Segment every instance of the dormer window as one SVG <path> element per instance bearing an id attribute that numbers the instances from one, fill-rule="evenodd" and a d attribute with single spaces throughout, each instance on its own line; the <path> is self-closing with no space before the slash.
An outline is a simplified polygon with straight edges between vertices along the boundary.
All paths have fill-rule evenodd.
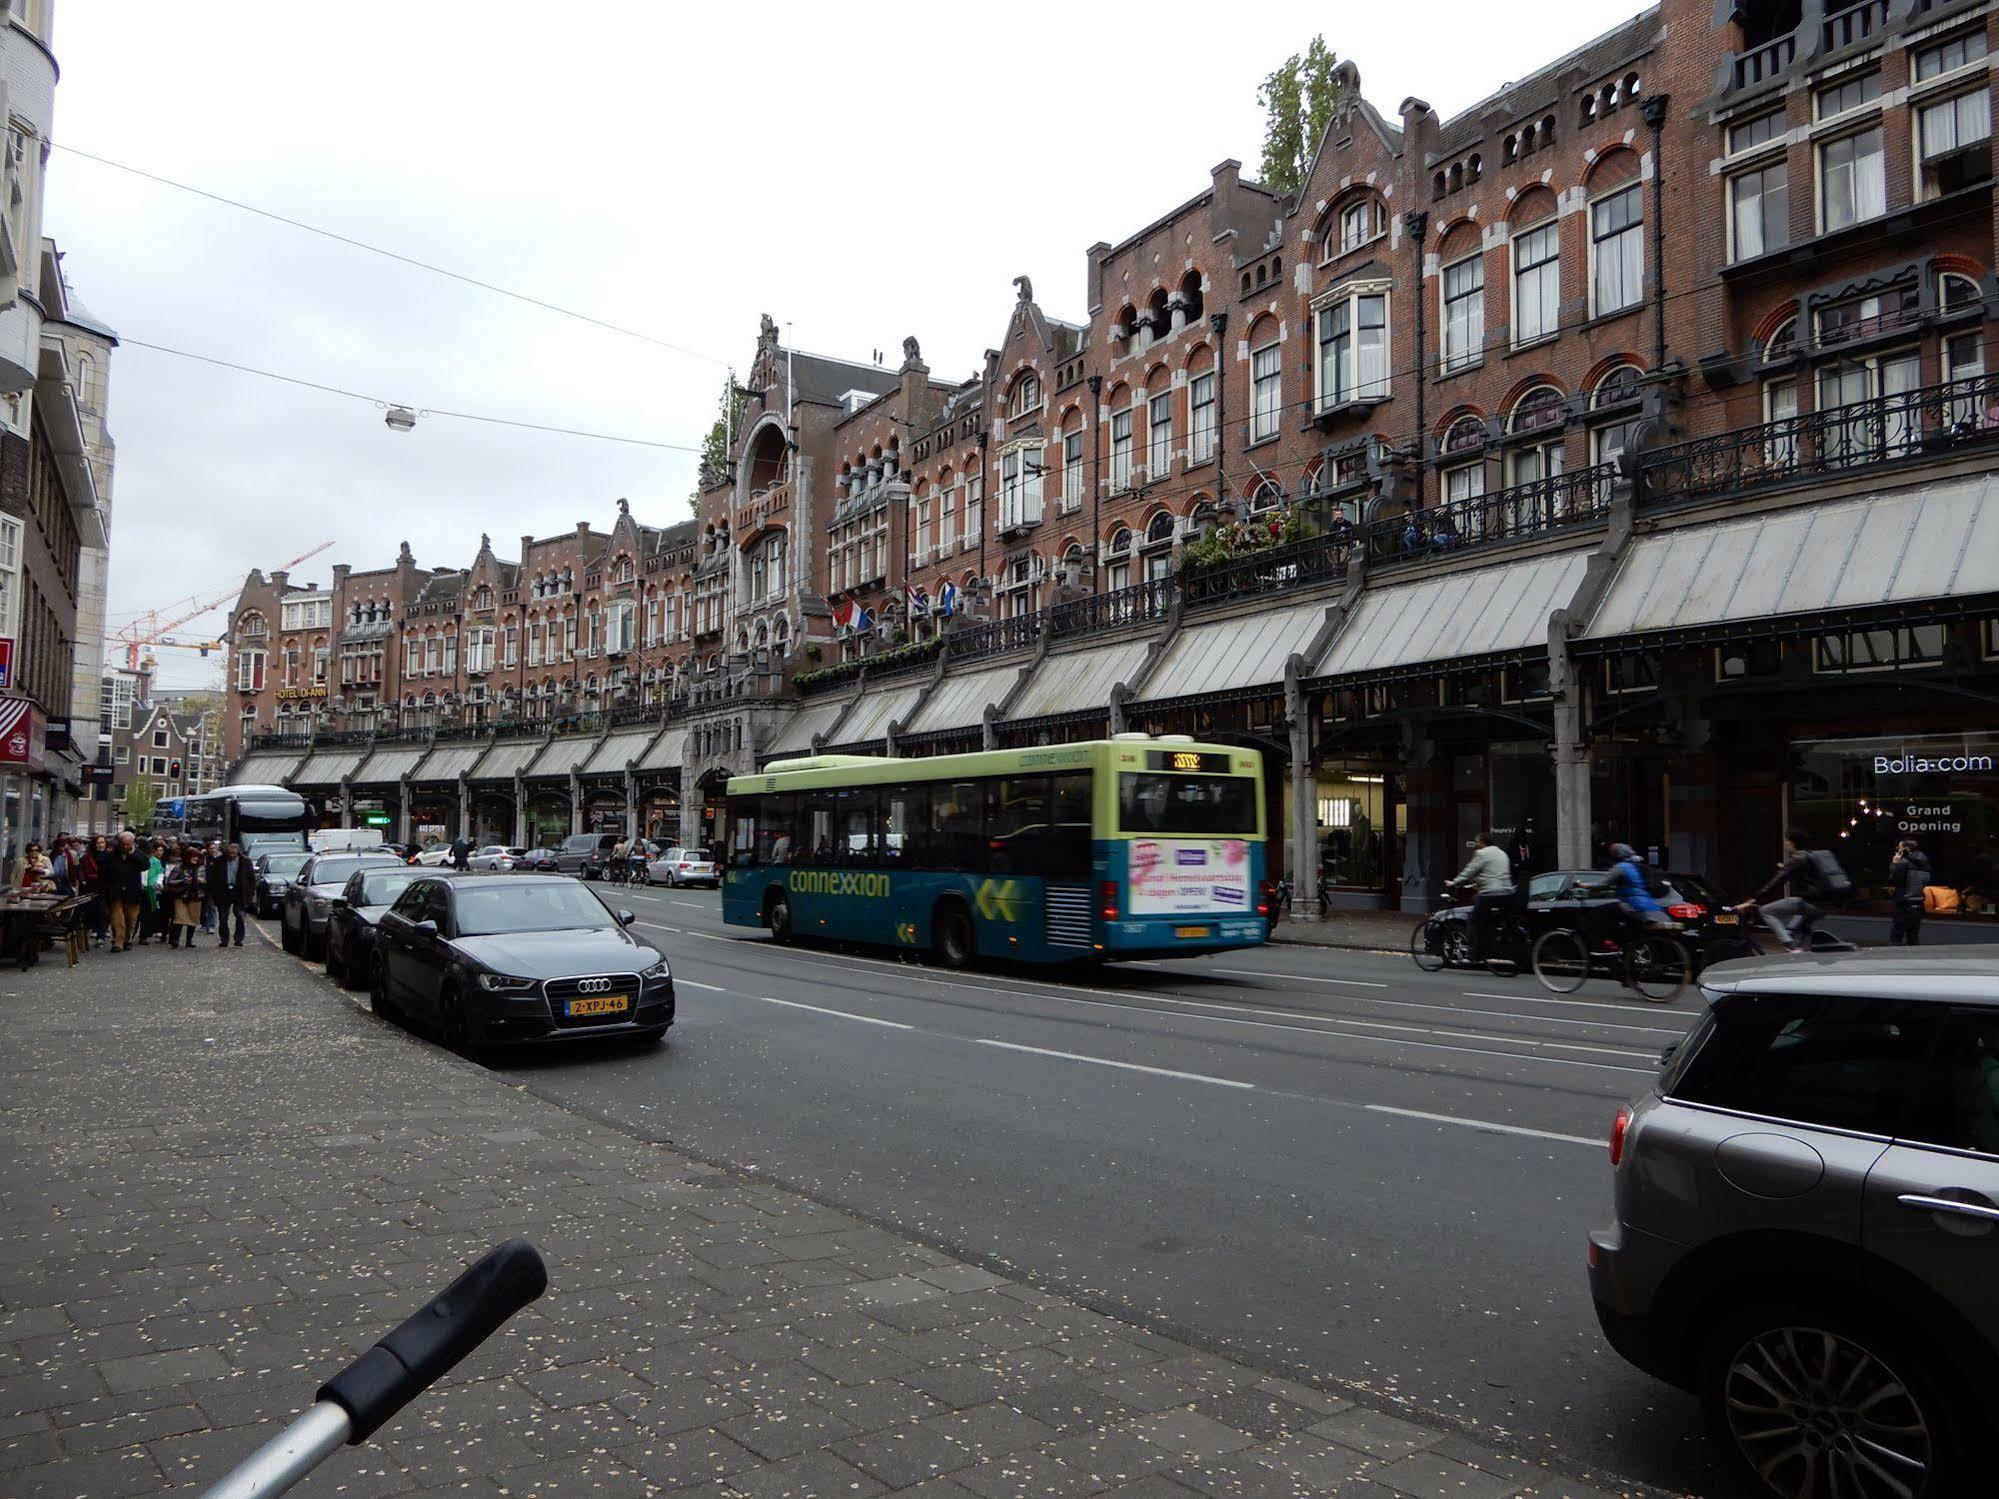
<path id="1" fill-rule="evenodd" d="M 1335 235 L 1328 236 L 1327 259 L 1355 251 L 1385 233 L 1385 214 L 1380 200 L 1370 195 L 1362 195 L 1349 202 L 1338 211 Z"/>
<path id="2" fill-rule="evenodd" d="M 1015 381 L 1009 396 L 1008 415 L 1014 417 L 1019 417 L 1039 409 L 1041 405 L 1041 384 L 1037 375 L 1032 370 L 1021 374 Z"/>

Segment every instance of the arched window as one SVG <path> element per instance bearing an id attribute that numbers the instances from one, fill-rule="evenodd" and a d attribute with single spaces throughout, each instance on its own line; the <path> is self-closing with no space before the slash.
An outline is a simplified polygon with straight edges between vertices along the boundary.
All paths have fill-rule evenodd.
<path id="1" fill-rule="evenodd" d="M 1982 299 L 1982 293 L 1977 282 L 1969 276 L 1953 272 L 1943 272 L 1939 279 L 1939 304 L 1945 312 L 1967 309 L 1978 305 Z"/>
<path id="2" fill-rule="evenodd" d="M 1386 230 L 1386 213 L 1381 200 L 1372 193 L 1362 192 L 1352 195 L 1336 207 L 1323 239 L 1322 261 L 1328 261 L 1352 252 L 1380 237 Z"/>
<path id="3" fill-rule="evenodd" d="M 1153 515 L 1148 522 L 1145 535 L 1145 544 L 1149 547 L 1170 544 L 1174 538 L 1175 532 L 1174 518 L 1170 512 L 1161 509 Z"/>
<path id="4" fill-rule="evenodd" d="M 1794 316 L 1784 320 L 1763 343 L 1762 356 L 1765 362 L 1771 362 L 1788 357 L 1794 353 L 1797 324 L 1797 320 Z"/>
<path id="5" fill-rule="evenodd" d="M 1253 487 L 1247 497 L 1247 509 L 1249 514 L 1258 514 L 1276 507 L 1281 504 L 1283 497 L 1281 489 L 1275 480 L 1266 476 Z"/>
<path id="6" fill-rule="evenodd" d="M 1599 465 L 1616 463 L 1631 446 L 1638 418 L 1630 408 L 1639 393 L 1641 373 L 1635 365 L 1621 364 L 1604 373 L 1591 393 L 1591 411 L 1615 410 L 1620 414 L 1613 419 L 1593 425 L 1591 431 L 1592 462 Z"/>
<path id="7" fill-rule="evenodd" d="M 1204 315 L 1205 307 L 1202 277 L 1199 271 L 1189 269 L 1182 278 L 1178 288 L 1178 298 L 1185 325 L 1197 324 Z"/>
<path id="8" fill-rule="evenodd" d="M 1513 485 L 1531 484 L 1554 478 L 1563 472 L 1565 441 L 1562 431 L 1567 419 L 1567 402 L 1558 389 L 1545 385 L 1532 388 L 1516 402 L 1508 422 L 1509 435 L 1528 436 L 1530 440 L 1513 448 L 1509 456 L 1509 482 Z"/>
<path id="9" fill-rule="evenodd" d="M 1484 494 L 1486 467 L 1482 451 L 1487 435 L 1484 421 L 1468 412 L 1454 420 L 1447 429 L 1440 445 L 1440 454 L 1443 465 L 1440 472 L 1440 495 L 1447 504 L 1469 502 Z M 1461 520 L 1458 529 L 1465 529 Z"/>
<path id="10" fill-rule="evenodd" d="M 1133 532 L 1121 525 L 1113 533 L 1106 547 L 1105 587 L 1108 592 L 1128 587 L 1132 581 L 1131 555 L 1134 542 Z"/>
<path id="11" fill-rule="evenodd" d="M 1007 409 L 1010 417 L 1019 417 L 1039 409 L 1042 403 L 1040 379 L 1034 371 L 1028 370 L 1020 373 L 1014 381 L 1009 393 Z"/>
<path id="12" fill-rule="evenodd" d="M 1591 394 L 1591 409 L 1600 409 L 1635 398 L 1638 394 L 1642 373 L 1635 365 L 1619 364 L 1608 371 L 1598 380 Z"/>

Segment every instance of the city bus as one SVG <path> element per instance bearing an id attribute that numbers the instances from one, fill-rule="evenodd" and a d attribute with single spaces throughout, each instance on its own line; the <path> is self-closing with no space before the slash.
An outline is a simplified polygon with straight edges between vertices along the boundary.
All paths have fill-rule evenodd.
<path id="1" fill-rule="evenodd" d="M 152 827 L 154 834 L 192 840 L 237 843 L 246 855 L 308 847 L 307 832 L 317 825 L 313 806 L 301 794 L 277 785 L 242 784 L 222 787 L 208 793 L 162 801 L 155 809 Z"/>
<path id="2" fill-rule="evenodd" d="M 834 755 L 777 761 L 758 774 L 731 778 L 726 791 L 730 833 L 722 908 L 727 924 L 765 927 L 777 940 L 838 939 L 933 955 L 944 966 L 964 969 L 982 958 L 1048 963 L 1182 956 L 1259 945 L 1266 940 L 1273 906 L 1265 874 L 1263 771 L 1260 752 L 1177 737 L 1124 734 L 1110 740 L 921 758 Z"/>

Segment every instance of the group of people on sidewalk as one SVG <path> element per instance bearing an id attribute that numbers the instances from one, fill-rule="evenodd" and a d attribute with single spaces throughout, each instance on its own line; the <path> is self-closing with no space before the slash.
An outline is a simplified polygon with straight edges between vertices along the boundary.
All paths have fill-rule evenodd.
<path id="1" fill-rule="evenodd" d="M 170 948 L 193 950 L 199 933 L 216 935 L 218 947 L 242 946 L 245 930 L 244 911 L 253 900 L 256 877 L 253 863 L 238 846 L 157 837 L 143 840 L 130 830 L 114 835 L 58 835 L 48 850 L 31 843 L 23 861 L 20 888 L 24 893 L 50 893 L 83 898 L 79 919 L 93 942 L 112 952 L 125 952 L 158 940 Z"/>

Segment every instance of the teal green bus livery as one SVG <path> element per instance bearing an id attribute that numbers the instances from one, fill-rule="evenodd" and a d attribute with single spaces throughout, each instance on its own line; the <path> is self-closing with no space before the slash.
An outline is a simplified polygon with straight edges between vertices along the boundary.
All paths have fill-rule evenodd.
<path id="1" fill-rule="evenodd" d="M 1262 759 L 1253 749 L 1133 734 L 1109 740 L 921 758 L 834 755 L 784 760 L 727 785 L 729 845 L 722 900 L 726 923 L 767 928 L 780 941 L 821 937 L 926 953 L 957 969 L 984 958 L 1046 963 L 1183 956 L 1263 944 L 1268 934 L 1271 894 L 1266 878 Z"/>

